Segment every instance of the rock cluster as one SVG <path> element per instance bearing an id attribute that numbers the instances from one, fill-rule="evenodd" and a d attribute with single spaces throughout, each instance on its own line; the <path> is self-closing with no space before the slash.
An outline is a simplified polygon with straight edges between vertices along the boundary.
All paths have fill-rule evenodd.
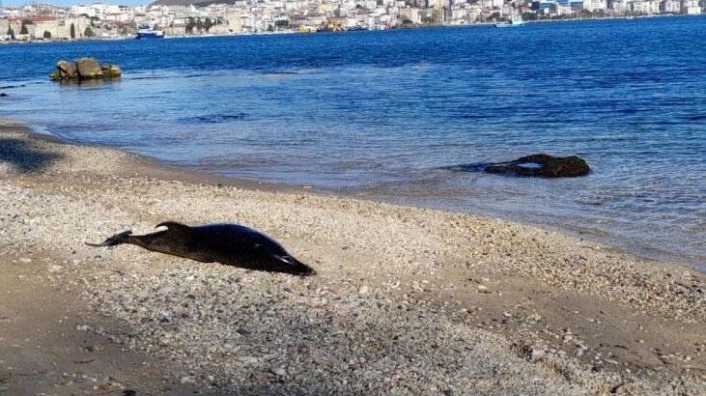
<path id="1" fill-rule="evenodd" d="M 121 69 L 118 65 L 106 64 L 101 64 L 94 58 L 85 57 L 74 61 L 61 60 L 57 63 L 56 70 L 50 74 L 50 78 L 55 81 L 77 81 L 99 79 L 107 79 L 120 77 L 121 73 Z"/>

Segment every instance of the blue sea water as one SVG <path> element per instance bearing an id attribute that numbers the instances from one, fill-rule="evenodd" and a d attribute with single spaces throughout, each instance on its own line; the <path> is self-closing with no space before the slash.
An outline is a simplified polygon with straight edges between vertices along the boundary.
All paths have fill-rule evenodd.
<path id="1" fill-rule="evenodd" d="M 6 45 L 0 48 L 0 90 L 10 96 L 0 99 L 0 116 L 22 120 L 70 141 L 118 147 L 166 162 L 233 177 L 299 185 L 312 185 L 321 190 L 423 206 L 480 213 L 577 233 L 646 256 L 683 262 L 706 270 L 706 17 L 682 17 L 528 24 L 514 29 L 496 29 L 490 26 L 391 31 L 224 37 L 216 38 Z M 439 169 L 449 165 L 508 160 L 536 152 L 583 156 L 594 170 L 588 177 L 556 180 L 516 178 Z M 90 56 L 121 65 L 125 74 L 119 82 L 91 85 L 58 85 L 46 77 L 58 60 Z"/>

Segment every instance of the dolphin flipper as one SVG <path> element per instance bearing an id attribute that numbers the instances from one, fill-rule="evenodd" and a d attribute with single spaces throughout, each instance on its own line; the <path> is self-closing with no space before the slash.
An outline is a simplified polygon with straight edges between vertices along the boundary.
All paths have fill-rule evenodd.
<path id="1" fill-rule="evenodd" d="M 116 234 L 106 239 L 104 242 L 97 244 L 86 242 L 84 243 L 89 246 L 96 247 L 114 246 L 125 243 L 128 243 L 128 240 L 132 233 L 132 231 L 124 231 L 124 232 Z"/>

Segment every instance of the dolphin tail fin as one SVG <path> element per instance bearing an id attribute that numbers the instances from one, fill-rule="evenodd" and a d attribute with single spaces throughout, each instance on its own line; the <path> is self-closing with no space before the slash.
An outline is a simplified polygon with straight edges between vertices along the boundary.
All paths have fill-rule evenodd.
<path id="1" fill-rule="evenodd" d="M 98 247 L 115 246 L 120 244 L 129 243 L 129 239 L 133 231 L 124 231 L 124 232 L 116 234 L 106 239 L 104 242 L 97 244 L 85 242 L 86 245 L 94 247 Z"/>

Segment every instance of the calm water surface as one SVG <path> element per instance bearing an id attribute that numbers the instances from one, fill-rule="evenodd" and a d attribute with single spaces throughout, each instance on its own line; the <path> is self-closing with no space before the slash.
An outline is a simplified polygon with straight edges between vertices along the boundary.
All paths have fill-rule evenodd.
<path id="1" fill-rule="evenodd" d="M 481 27 L 325 34 L 14 45 L 0 46 L 0 86 L 10 97 L 0 99 L 0 115 L 27 121 L 36 127 L 72 141 L 114 146 L 176 164 L 239 178 L 312 185 L 323 190 L 411 204 L 481 213 L 579 233 L 643 255 L 676 260 L 706 269 L 706 53 L 704 16 L 626 20 L 529 24 L 516 29 Z M 447 165 L 506 160 L 537 152 L 585 157 L 594 170 L 589 177 L 558 180 L 514 178 L 440 170 Z M 95 85 L 57 85 L 46 79 L 57 60 L 87 55 L 123 66 L 124 76 L 119 82 Z"/>

